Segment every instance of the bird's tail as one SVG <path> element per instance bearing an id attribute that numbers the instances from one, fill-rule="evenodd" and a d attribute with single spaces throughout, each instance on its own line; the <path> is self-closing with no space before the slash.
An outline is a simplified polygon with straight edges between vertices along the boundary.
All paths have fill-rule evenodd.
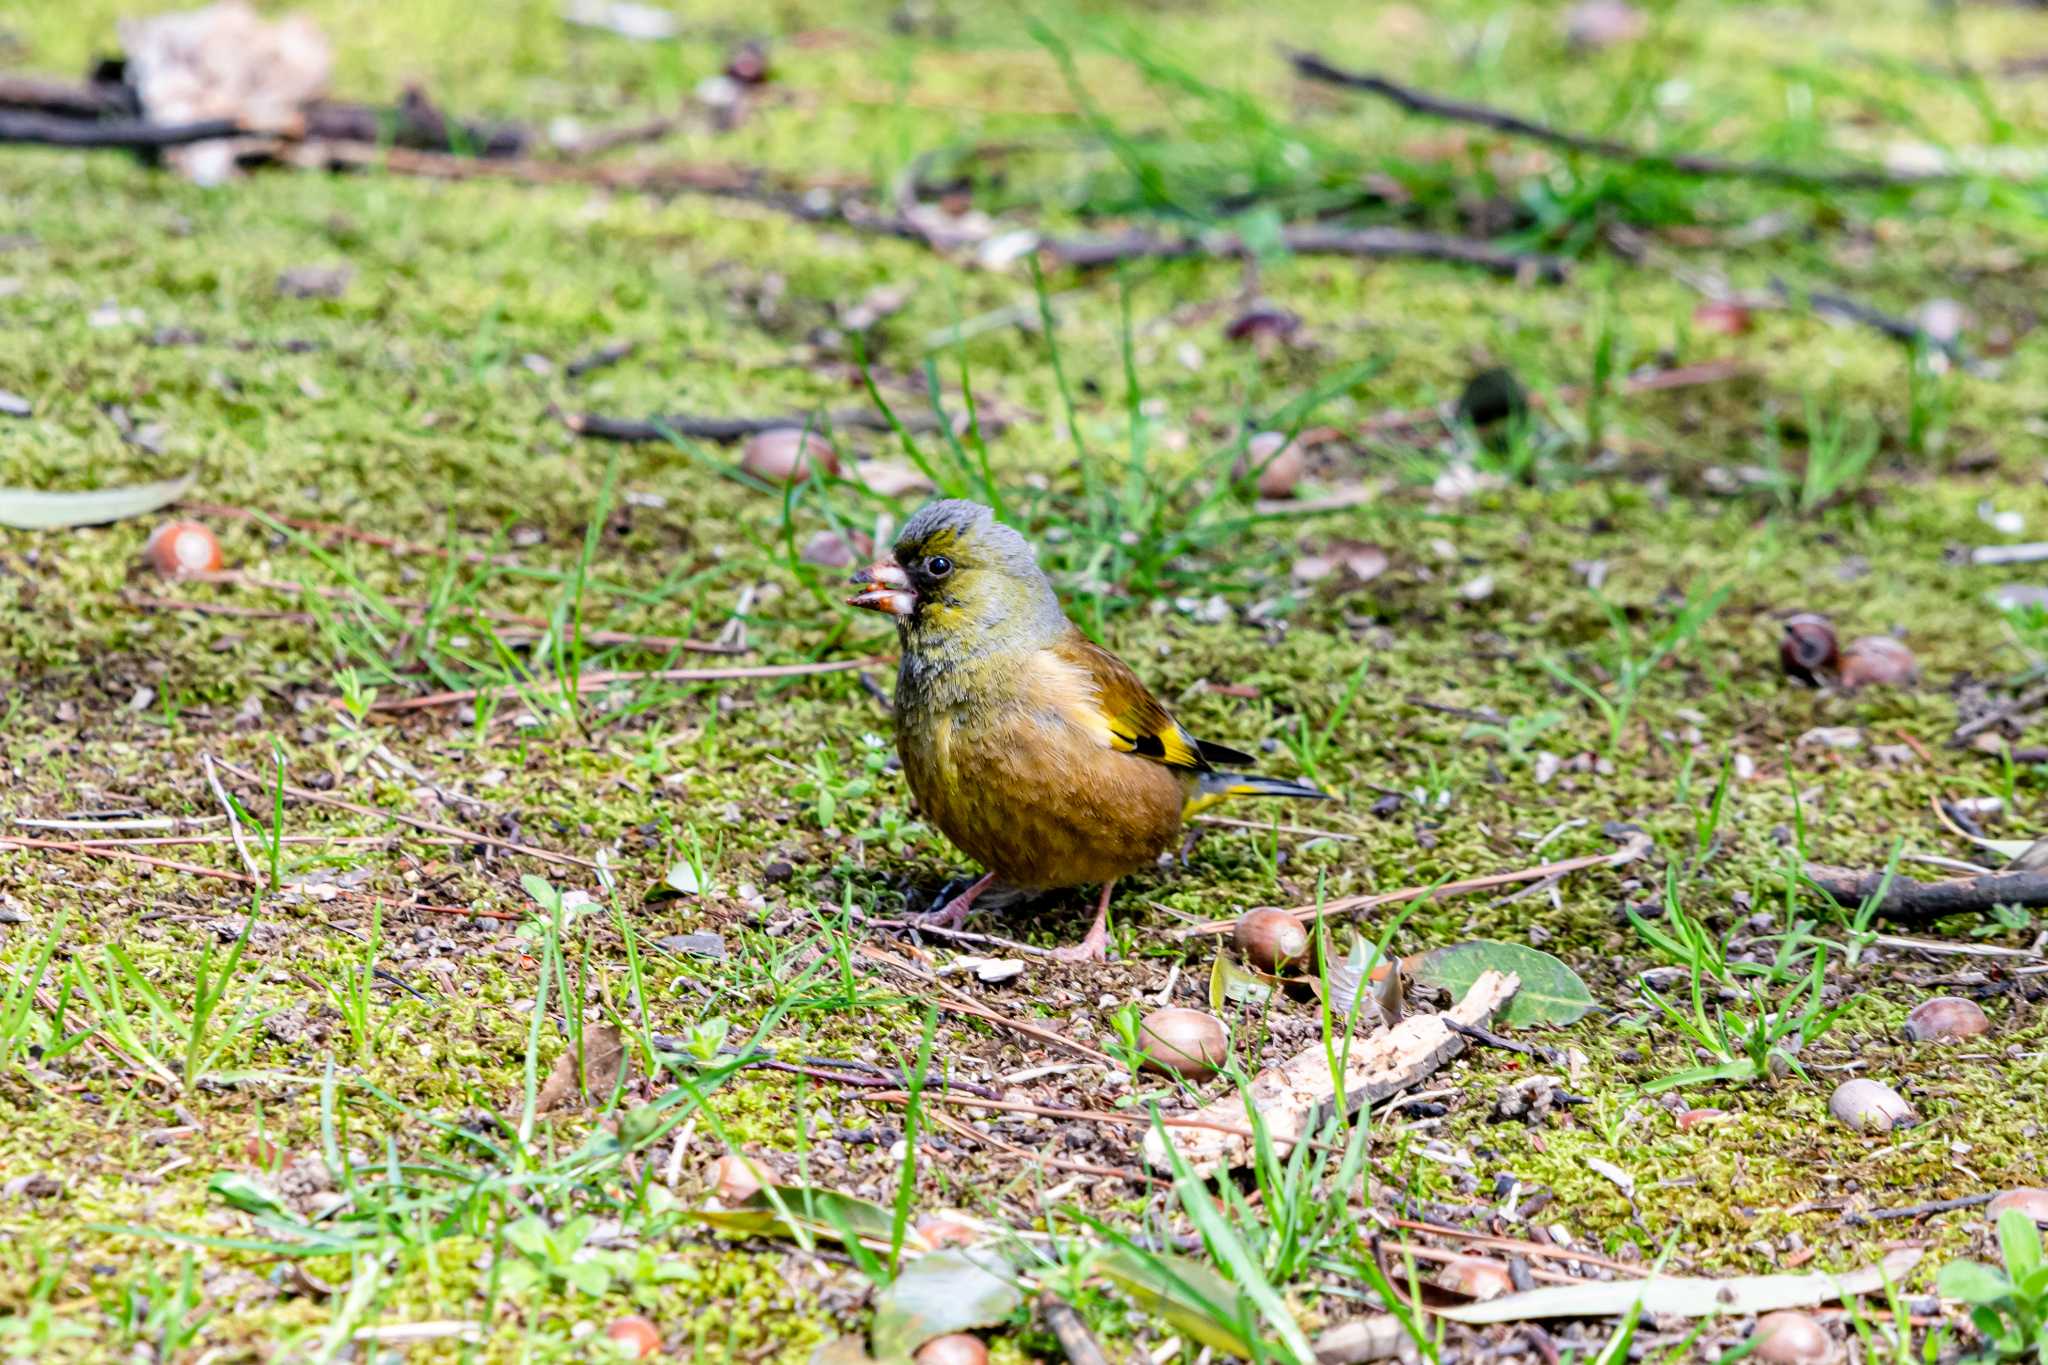
<path id="1" fill-rule="evenodd" d="M 1272 796 L 1321 800 L 1334 799 L 1331 794 L 1309 784 L 1289 779 L 1239 773 L 1212 771 L 1201 776 L 1194 794 L 1184 806 L 1184 818 L 1191 817 L 1235 796 Z"/>

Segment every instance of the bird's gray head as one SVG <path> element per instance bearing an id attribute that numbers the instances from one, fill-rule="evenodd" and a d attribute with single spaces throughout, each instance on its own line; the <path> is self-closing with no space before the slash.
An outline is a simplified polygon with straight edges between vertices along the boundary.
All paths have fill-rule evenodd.
<path id="1" fill-rule="evenodd" d="M 1014 529 L 996 520 L 990 507 L 967 500 L 939 500 L 925 506 L 905 524 L 890 558 L 856 574 L 855 582 L 873 585 L 852 603 L 896 614 L 907 644 L 958 653 L 1014 646 L 1036 647 L 1056 638 L 1067 626 L 1056 596 L 1029 543 Z"/>

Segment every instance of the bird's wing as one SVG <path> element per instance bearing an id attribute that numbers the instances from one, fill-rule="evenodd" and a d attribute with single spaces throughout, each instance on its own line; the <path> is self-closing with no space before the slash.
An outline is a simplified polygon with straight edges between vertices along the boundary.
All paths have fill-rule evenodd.
<path id="1" fill-rule="evenodd" d="M 1122 660 L 1075 631 L 1049 647 L 1054 659 L 1081 674 L 1087 685 L 1087 702 L 1107 730 L 1110 748 L 1136 754 L 1176 769 L 1205 773 L 1216 763 L 1251 764 L 1252 758 L 1229 748 L 1197 740 L 1184 729 Z"/>

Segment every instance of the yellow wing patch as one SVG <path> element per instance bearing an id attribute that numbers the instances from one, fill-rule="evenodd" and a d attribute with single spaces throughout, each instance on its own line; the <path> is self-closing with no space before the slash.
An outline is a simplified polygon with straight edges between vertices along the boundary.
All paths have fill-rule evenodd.
<path id="1" fill-rule="evenodd" d="M 1112 750 L 1136 754 L 1179 770 L 1206 771 L 1210 765 L 1197 742 L 1174 719 L 1122 661 L 1076 633 L 1042 653 L 1049 685 L 1058 695 L 1062 710 L 1083 728 L 1100 735 Z"/>

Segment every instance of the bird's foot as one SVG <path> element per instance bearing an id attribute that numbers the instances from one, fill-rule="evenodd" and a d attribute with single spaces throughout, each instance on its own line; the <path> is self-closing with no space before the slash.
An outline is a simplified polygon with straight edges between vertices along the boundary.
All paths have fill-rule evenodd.
<path id="1" fill-rule="evenodd" d="M 995 878 L 993 873 L 983 876 L 938 910 L 917 917 L 912 921 L 917 928 L 945 930 L 958 930 L 967 917 L 975 900 Z"/>
<path id="2" fill-rule="evenodd" d="M 962 925 L 971 910 L 971 900 L 964 895 L 955 898 L 939 909 L 915 917 L 912 922 L 918 929 L 958 930 Z"/>
<path id="3" fill-rule="evenodd" d="M 1064 962 L 1106 962 L 1107 933 L 1099 924 L 1078 944 L 1051 950 L 1051 957 Z"/>

